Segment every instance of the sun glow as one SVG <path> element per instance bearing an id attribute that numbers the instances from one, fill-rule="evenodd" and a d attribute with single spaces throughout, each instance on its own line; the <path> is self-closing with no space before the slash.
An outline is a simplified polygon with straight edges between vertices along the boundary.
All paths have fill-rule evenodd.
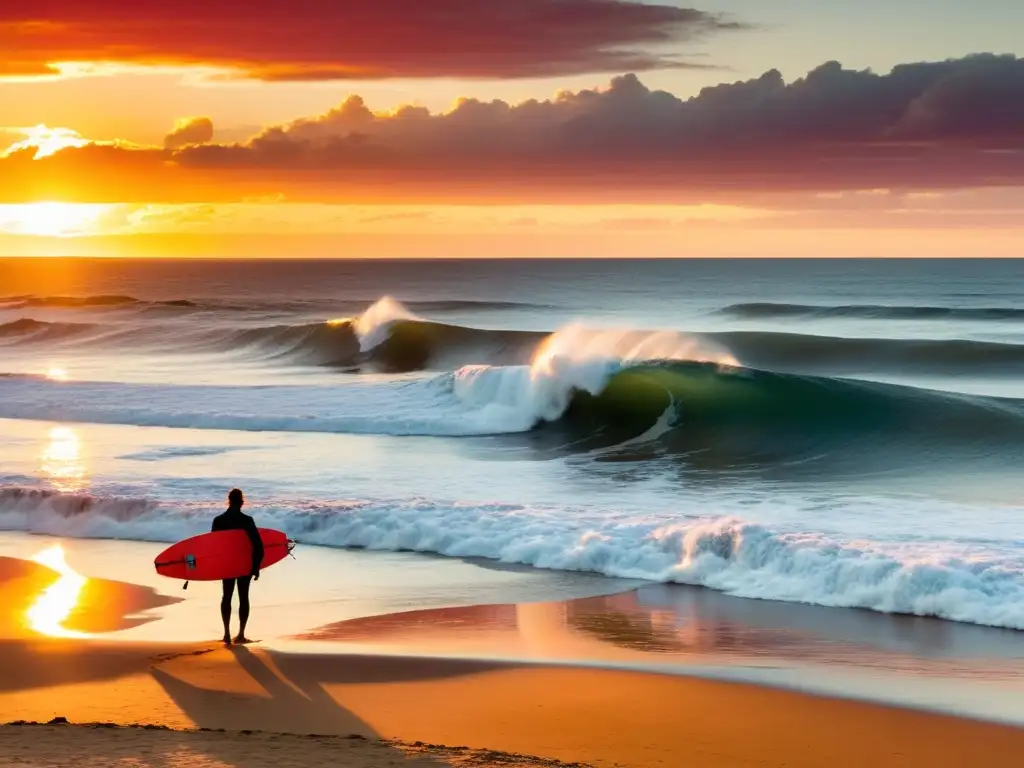
<path id="1" fill-rule="evenodd" d="M 0 233 L 19 235 L 28 235 L 58 237 L 69 237 L 96 233 L 99 220 L 109 206 L 102 204 L 90 204 L 55 202 L 37 202 L 32 203 L 0 205 Z"/>
<path id="2" fill-rule="evenodd" d="M 18 133 L 25 136 L 26 138 L 8 147 L 2 155 L 8 155 L 25 150 L 34 149 L 37 160 L 54 154 L 64 149 L 87 146 L 90 142 L 72 129 L 59 127 L 53 128 L 41 124 L 32 127 L 16 129 Z"/>
<path id="3" fill-rule="evenodd" d="M 35 631 L 52 637 L 83 637 L 82 633 L 75 632 L 64 628 L 63 624 L 76 606 L 87 579 L 76 572 L 67 564 L 64 551 L 60 544 L 56 544 L 35 555 L 32 560 L 56 572 L 59 576 L 57 581 L 41 593 L 39 597 L 27 611 L 26 616 L 29 626 Z"/>
<path id="4" fill-rule="evenodd" d="M 61 381 L 66 381 L 68 378 L 67 370 L 61 367 L 50 367 L 46 373 L 46 377 L 52 380 Z"/>

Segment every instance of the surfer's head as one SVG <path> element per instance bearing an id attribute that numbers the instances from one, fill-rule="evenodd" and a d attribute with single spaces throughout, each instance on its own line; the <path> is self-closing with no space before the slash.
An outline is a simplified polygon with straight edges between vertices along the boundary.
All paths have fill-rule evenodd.
<path id="1" fill-rule="evenodd" d="M 244 499 L 243 492 L 239 489 L 235 488 L 230 491 L 228 495 L 228 501 L 230 506 L 238 508 L 242 507 L 244 504 Z"/>

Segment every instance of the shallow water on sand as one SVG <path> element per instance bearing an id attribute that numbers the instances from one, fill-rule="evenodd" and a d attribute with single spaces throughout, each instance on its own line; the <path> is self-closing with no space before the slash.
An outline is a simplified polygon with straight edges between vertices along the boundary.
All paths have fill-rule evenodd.
<path id="1" fill-rule="evenodd" d="M 341 551 L 329 548 L 299 547 L 296 558 L 267 569 L 253 589 L 253 611 L 248 634 L 266 648 L 293 653 L 389 655 L 623 668 L 754 683 L 1024 724 L 1024 649 L 1016 632 L 929 619 L 732 598 L 702 588 L 665 585 L 403 553 Z M 40 629 L 28 625 L 28 614 L 44 601 L 49 585 L 40 583 L 38 595 L 26 595 L 25 631 L 14 636 L 32 636 L 48 626 L 77 628 L 69 635 L 80 639 L 217 645 L 219 585 L 195 582 L 184 592 L 151 571 L 151 562 L 163 544 L 72 539 L 6 534 L 0 536 L 0 558 L 36 556 L 59 546 L 72 572 L 111 585 L 131 579 L 160 593 L 156 599 L 126 600 L 118 589 L 117 609 L 128 612 L 120 619 L 107 615 L 115 605 L 68 605 L 69 619 L 56 616 Z"/>

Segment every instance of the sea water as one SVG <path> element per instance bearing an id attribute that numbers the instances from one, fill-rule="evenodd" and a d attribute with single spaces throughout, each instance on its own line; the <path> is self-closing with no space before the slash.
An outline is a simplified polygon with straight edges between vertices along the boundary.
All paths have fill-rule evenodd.
<path id="1" fill-rule="evenodd" d="M 78 538 L 170 542 L 207 530 L 231 486 L 243 488 L 260 525 L 283 529 L 302 544 L 470 558 L 644 583 L 691 584 L 744 598 L 927 616 L 963 623 L 1024 630 L 1024 517 L 1019 468 L 1024 457 L 1024 263 L 1014 261 L 636 260 L 601 261 L 1 261 L 0 266 L 0 530 Z M 315 572 L 320 588 L 332 578 L 326 565 Z M 413 567 L 405 555 L 390 568 Z"/>

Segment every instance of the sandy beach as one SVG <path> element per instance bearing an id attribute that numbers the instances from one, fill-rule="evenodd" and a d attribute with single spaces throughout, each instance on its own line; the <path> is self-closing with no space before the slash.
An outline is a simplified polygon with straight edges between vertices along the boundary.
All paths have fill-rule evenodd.
<path id="1" fill-rule="evenodd" d="M 415 742 L 515 753 L 600 766 L 739 765 L 804 766 L 969 766 L 982 751 L 994 761 L 1011 762 L 1024 746 L 1024 730 L 866 704 L 818 698 L 759 687 L 647 674 L 590 669 L 501 665 L 414 658 L 283 654 L 250 649 L 123 647 L 77 641 L 22 642 L 4 645 L 0 720 L 47 722 L 58 716 L 73 722 L 160 725 L 175 730 L 96 730 L 87 728 L 4 726 L 0 733 L 2 765 L 72 765 L 88 756 L 91 764 L 112 764 L 131 753 L 159 766 L 166 756 L 187 751 L 205 755 L 209 765 L 269 765 L 270 743 L 301 765 L 389 766 Z M 503 764 L 503 758 L 419 749 L 424 765 Z M 324 739 L 356 735 L 368 740 Z M 258 732 L 257 738 L 242 739 L 243 732 Z M 305 738 L 273 738 L 276 733 Z"/>
<path id="2" fill-rule="evenodd" d="M 111 629 L 129 625 L 148 609 L 170 600 L 150 588 L 114 581 L 88 580 L 64 637 L 45 637 L 24 618 L 49 590 L 67 579 L 37 563 L 0 558 L 6 637 L 0 644 L 0 722 L 13 723 L 0 728 L 0 766 L 124 765 L 275 766 L 366 766 L 550 765 L 552 761 L 600 766 L 958 766 L 972 764 L 983 751 L 992 762 L 1009 762 L 1024 749 L 1023 729 L 941 715 L 730 682 L 557 663 L 516 663 L 380 653 L 313 653 L 253 645 L 226 648 L 214 643 L 142 643 L 118 641 L 95 632 L 75 636 L 74 625 Z"/>

